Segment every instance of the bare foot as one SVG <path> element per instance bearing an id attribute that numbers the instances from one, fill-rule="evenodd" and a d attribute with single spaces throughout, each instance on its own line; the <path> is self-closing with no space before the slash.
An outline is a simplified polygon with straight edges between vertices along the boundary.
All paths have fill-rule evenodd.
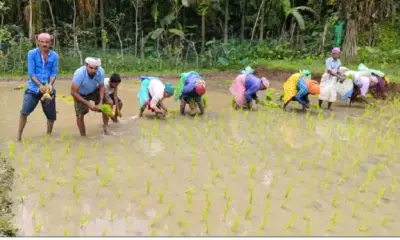
<path id="1" fill-rule="evenodd" d="M 105 135 L 109 135 L 109 131 L 107 126 L 106 126 L 104 127 L 103 128 L 103 134 Z"/>

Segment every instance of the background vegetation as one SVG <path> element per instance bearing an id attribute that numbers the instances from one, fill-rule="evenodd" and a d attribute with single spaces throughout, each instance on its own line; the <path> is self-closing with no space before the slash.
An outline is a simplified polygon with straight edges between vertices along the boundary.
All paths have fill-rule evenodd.
<path id="1" fill-rule="evenodd" d="M 396 9 L 400 4 L 394 0 L 1 0 L 0 5 L 0 67 L 3 75 L 20 75 L 26 73 L 26 52 L 34 46 L 35 35 L 45 30 L 54 35 L 54 47 L 61 57 L 60 68 L 61 74 L 69 74 L 82 64 L 84 58 L 89 55 L 101 57 L 106 70 L 126 73 L 164 71 L 179 71 L 185 69 L 236 69 L 254 61 L 289 70 L 308 67 L 314 70 L 323 71 L 322 62 L 332 47 L 341 46 L 347 64 L 363 62 L 370 66 L 382 69 L 393 75 L 400 75 L 396 67 L 400 58 L 400 15 L 396 15 Z"/>

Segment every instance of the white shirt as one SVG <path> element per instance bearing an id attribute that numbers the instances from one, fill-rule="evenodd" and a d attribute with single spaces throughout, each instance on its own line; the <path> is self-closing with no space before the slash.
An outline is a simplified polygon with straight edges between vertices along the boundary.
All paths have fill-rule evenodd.
<path id="1" fill-rule="evenodd" d="M 164 94 L 165 86 L 160 80 L 154 79 L 150 81 L 148 91 L 149 89 L 149 94 L 150 94 L 152 98 L 150 103 L 150 107 L 154 109 L 155 109 L 158 103 L 164 98 Z"/>
<path id="2" fill-rule="evenodd" d="M 114 88 L 111 88 L 110 83 L 110 78 L 105 78 L 104 80 L 104 84 L 105 90 L 107 95 L 113 94 L 114 90 Z"/>

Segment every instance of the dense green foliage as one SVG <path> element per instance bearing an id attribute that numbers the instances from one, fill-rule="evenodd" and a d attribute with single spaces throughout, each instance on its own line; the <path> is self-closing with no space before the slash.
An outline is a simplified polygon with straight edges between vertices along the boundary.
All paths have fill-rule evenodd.
<path id="1" fill-rule="evenodd" d="M 387 63 L 396 63 L 400 60 L 399 26 L 400 18 L 390 12 L 392 8 L 383 7 L 388 4 L 399 4 L 391 0 L 374 1 L 370 0 L 356 1 L 328 0 L 177 0 L 57 0 L 57 5 L 55 0 L 1 0 L 0 5 L 1 24 L 0 29 L 0 68 L 3 74 L 22 74 L 26 72 L 26 52 L 34 46 L 34 35 L 45 30 L 55 36 L 54 47 L 61 57 L 60 68 L 61 74 L 70 73 L 80 66 L 85 56 L 97 56 L 102 58 L 107 71 L 132 72 L 140 72 L 191 69 L 235 69 L 258 60 L 269 61 L 304 62 L 308 65 L 312 65 L 316 62 L 321 63 L 331 48 L 342 42 L 346 53 L 358 57 L 349 59 L 355 62 L 363 62 L 390 70 Z M 357 19 L 359 27 L 355 31 L 357 38 L 355 43 L 345 38 L 354 32 L 349 32 L 349 14 Z M 375 6 L 377 16 L 371 20 L 372 16 L 363 6 Z M 343 23 L 345 27 L 339 40 L 335 29 L 339 23 Z M 366 10 L 346 13 L 345 4 Z M 358 50 L 353 55 L 354 47 Z"/>

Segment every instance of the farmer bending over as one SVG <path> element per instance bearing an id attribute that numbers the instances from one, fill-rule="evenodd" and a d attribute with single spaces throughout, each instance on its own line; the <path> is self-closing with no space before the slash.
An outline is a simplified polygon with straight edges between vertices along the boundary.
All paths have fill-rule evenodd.
<path id="1" fill-rule="evenodd" d="M 286 110 L 287 105 L 292 101 L 297 101 L 302 105 L 303 111 L 310 107 L 309 104 L 310 102 L 308 98 L 309 94 L 315 95 L 320 93 L 320 88 L 319 83 L 310 79 L 311 75 L 310 71 L 303 71 L 302 73 L 298 73 L 294 74 L 285 82 L 283 86 L 284 90 L 284 104 L 283 109 Z"/>
<path id="2" fill-rule="evenodd" d="M 196 103 L 200 111 L 200 115 L 204 114 L 205 105 L 203 105 L 202 98 L 206 91 L 205 81 L 201 77 L 198 73 L 194 72 L 189 73 L 183 73 L 179 76 L 181 76 L 181 80 L 178 87 L 181 92 L 180 96 L 178 96 L 181 102 L 180 107 L 180 112 L 183 116 L 185 113 L 185 109 L 187 103 L 190 107 L 194 112 L 195 107 L 192 106 L 192 100 Z"/>
<path id="3" fill-rule="evenodd" d="M 140 104 L 140 112 L 139 117 L 143 117 L 143 113 L 146 107 L 147 106 L 150 111 L 155 112 L 157 116 L 159 115 L 166 116 L 168 111 L 163 102 L 164 99 L 170 97 L 174 94 L 174 90 L 173 86 L 169 83 L 164 84 L 159 78 L 149 77 L 141 77 L 141 86 L 139 92 L 137 96 L 139 100 Z"/>
<path id="4" fill-rule="evenodd" d="M 252 110 L 256 110 L 256 104 L 260 103 L 257 96 L 257 92 L 261 90 L 266 90 L 269 86 L 269 81 L 265 78 L 260 76 L 260 68 L 254 70 L 249 67 L 245 67 L 247 68 L 241 73 L 243 74 L 238 75 L 235 80 L 230 87 L 230 91 L 234 97 L 235 101 L 235 109 L 239 109 L 240 107 L 249 108 Z"/>
<path id="5" fill-rule="evenodd" d="M 121 111 L 123 104 L 121 100 L 118 96 L 118 87 L 121 82 L 121 80 L 120 75 L 116 74 L 112 74 L 110 78 L 105 78 L 104 80 L 105 94 L 105 98 L 108 104 L 115 106 L 115 113 L 113 117 L 110 118 L 115 122 L 118 122 L 118 117 L 122 117 Z"/>
<path id="6" fill-rule="evenodd" d="M 42 109 L 47 119 L 47 134 L 51 135 L 54 123 L 56 120 L 56 109 L 55 98 L 56 92 L 53 86 L 58 72 L 59 57 L 54 51 L 50 50 L 52 38 L 48 33 L 41 33 L 36 37 L 38 48 L 29 51 L 28 56 L 28 71 L 29 79 L 27 87 L 23 97 L 23 104 L 20 112 L 19 127 L 17 140 L 21 141 L 23 131 L 27 121 L 27 118 L 35 109 L 40 100 L 41 100 Z M 45 93 L 49 93 L 51 97 L 46 99 L 42 98 Z"/>
<path id="7" fill-rule="evenodd" d="M 97 105 L 105 103 L 104 73 L 104 70 L 100 67 L 101 63 L 100 59 L 90 57 L 85 59 L 86 65 L 81 67 L 75 71 L 72 82 L 71 90 L 71 94 L 74 99 L 74 105 L 76 114 L 77 124 L 81 136 L 86 136 L 86 132 L 84 120 L 84 117 L 90 110 L 94 112 L 100 112 L 100 111 Z M 103 130 L 104 134 L 108 134 L 108 117 L 103 112 Z M 94 105 L 92 102 L 89 101 L 94 101 Z"/>

